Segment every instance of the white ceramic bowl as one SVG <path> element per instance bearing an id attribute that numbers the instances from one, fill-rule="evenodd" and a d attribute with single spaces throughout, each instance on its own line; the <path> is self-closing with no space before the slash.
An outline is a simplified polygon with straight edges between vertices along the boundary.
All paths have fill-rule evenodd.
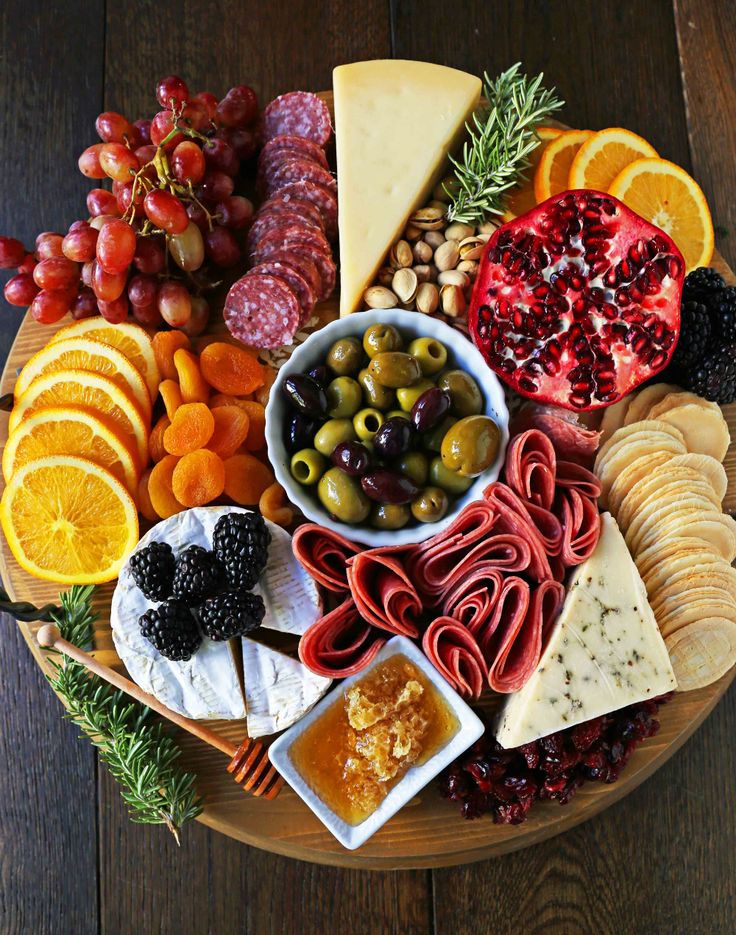
<path id="1" fill-rule="evenodd" d="M 477 740 L 484 732 L 484 724 L 439 673 L 414 643 L 402 636 L 396 636 L 386 643 L 369 666 L 359 673 L 344 680 L 339 687 L 328 694 L 306 715 L 272 744 L 268 751 L 270 760 L 285 780 L 344 847 L 353 851 L 363 844 L 446 767 Z M 302 776 L 291 759 L 290 748 L 303 731 L 308 727 L 348 689 L 380 663 L 399 653 L 403 654 L 421 671 L 437 690 L 457 719 L 459 726 L 457 732 L 446 745 L 424 763 L 410 768 L 397 784 L 391 789 L 375 811 L 359 825 L 349 825 L 323 802 Z"/>
<path id="2" fill-rule="evenodd" d="M 508 412 L 501 384 L 470 340 L 443 322 L 415 312 L 393 309 L 380 309 L 356 313 L 330 323 L 310 336 L 281 368 L 271 391 L 266 413 L 266 435 L 269 458 L 278 481 L 286 490 L 289 498 L 310 520 L 352 539 L 372 547 L 416 543 L 431 537 L 447 527 L 467 504 L 480 498 L 482 490 L 499 476 L 508 439 Z M 282 385 L 287 376 L 307 371 L 323 364 L 330 346 L 338 339 L 349 336 L 360 337 L 369 326 L 376 323 L 393 324 L 408 338 L 431 337 L 440 341 L 448 350 L 448 367 L 466 370 L 476 379 L 484 398 L 484 413 L 492 417 L 501 430 L 501 443 L 496 461 L 477 478 L 464 494 L 452 500 L 446 516 L 436 523 L 420 523 L 413 520 L 400 530 L 378 530 L 362 524 L 353 526 L 333 520 L 318 500 L 315 487 L 302 486 L 291 476 L 290 459 L 283 440 L 283 428 L 289 413 L 288 403 L 282 392 Z"/>

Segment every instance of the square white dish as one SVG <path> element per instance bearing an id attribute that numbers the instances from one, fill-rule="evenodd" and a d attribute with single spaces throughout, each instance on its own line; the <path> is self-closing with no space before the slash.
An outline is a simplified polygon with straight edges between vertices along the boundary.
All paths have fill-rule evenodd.
<path id="1" fill-rule="evenodd" d="M 483 723 L 445 680 L 414 643 L 402 636 L 396 636 L 387 642 L 367 668 L 348 678 L 321 700 L 311 711 L 270 746 L 269 756 L 272 763 L 291 787 L 346 849 L 353 850 L 361 846 L 449 764 L 476 741 L 485 731 Z M 296 739 L 338 699 L 352 685 L 363 678 L 377 665 L 397 654 L 404 654 L 433 685 L 458 720 L 459 728 L 451 741 L 423 764 L 409 768 L 403 777 L 389 792 L 375 811 L 359 825 L 349 825 L 323 802 L 297 769 L 290 755 L 290 749 Z"/>

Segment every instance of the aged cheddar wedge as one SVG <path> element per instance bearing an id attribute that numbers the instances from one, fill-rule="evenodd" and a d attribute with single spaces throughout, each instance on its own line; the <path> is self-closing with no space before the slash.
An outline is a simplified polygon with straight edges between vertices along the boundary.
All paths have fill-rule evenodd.
<path id="1" fill-rule="evenodd" d="M 464 126 L 479 100 L 481 85 L 479 78 L 448 67 L 414 61 L 380 60 L 341 65 L 333 70 L 338 180 L 340 196 L 338 220 L 341 264 L 340 309 L 342 316 L 360 308 L 362 292 L 371 282 L 391 244 L 397 239 L 412 211 L 421 204 L 445 170 L 447 157 L 464 131 Z"/>
<path id="2" fill-rule="evenodd" d="M 536 670 L 522 689 L 509 697 L 500 715 L 496 735 L 500 744 L 507 748 L 515 747 L 587 720 L 675 689 L 676 682 L 667 650 L 648 602 L 645 588 L 615 520 L 607 513 L 602 516 L 601 535 L 595 551 L 575 572 L 560 616 Z"/>

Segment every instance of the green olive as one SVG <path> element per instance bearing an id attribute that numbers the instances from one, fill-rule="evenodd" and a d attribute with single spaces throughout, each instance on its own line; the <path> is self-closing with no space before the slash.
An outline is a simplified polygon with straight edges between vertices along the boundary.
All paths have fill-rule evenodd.
<path id="1" fill-rule="evenodd" d="M 422 443 L 425 448 L 431 451 L 440 452 L 443 440 L 447 433 L 457 421 L 454 416 L 446 416 L 436 427 L 422 435 Z"/>
<path id="2" fill-rule="evenodd" d="M 396 393 L 399 404 L 404 411 L 410 412 L 417 399 L 428 389 L 432 388 L 434 384 L 428 379 L 424 378 L 412 385 L 399 388 Z"/>
<path id="3" fill-rule="evenodd" d="M 493 463 L 499 451 L 501 434 L 498 426 L 490 417 L 482 415 L 473 415 L 463 418 L 451 427 L 443 439 L 441 447 L 442 462 L 448 469 L 453 470 L 466 477 L 476 477 Z"/>
<path id="4" fill-rule="evenodd" d="M 429 471 L 429 479 L 432 485 L 440 487 L 450 494 L 458 496 L 466 492 L 473 482 L 471 478 L 464 477 L 453 471 L 447 469 L 443 463 L 441 457 L 437 456 L 431 461 Z"/>
<path id="5" fill-rule="evenodd" d="M 396 351 L 378 352 L 371 360 L 368 370 L 381 385 L 393 388 L 409 386 L 421 378 L 421 372 L 418 361 L 411 355 Z"/>
<path id="6" fill-rule="evenodd" d="M 372 358 L 378 354 L 386 352 L 400 351 L 403 346 L 403 341 L 399 332 L 393 325 L 377 323 L 369 327 L 365 332 L 363 338 L 363 347 L 367 355 Z"/>
<path id="7" fill-rule="evenodd" d="M 347 337 L 335 341 L 328 352 L 326 362 L 333 372 L 340 376 L 352 375 L 360 369 L 362 358 L 362 348 L 357 338 Z"/>
<path id="8" fill-rule="evenodd" d="M 438 373 L 447 363 L 447 351 L 444 345 L 434 338 L 422 337 L 412 341 L 408 348 L 408 353 L 414 356 L 418 361 L 423 375 L 427 376 Z"/>
<path id="9" fill-rule="evenodd" d="M 483 397 L 476 381 L 467 372 L 460 370 L 450 370 L 443 374 L 436 384 L 450 395 L 452 411 L 457 415 L 463 417 L 481 413 L 483 409 Z"/>
<path id="10" fill-rule="evenodd" d="M 418 522 L 431 523 L 436 522 L 443 518 L 447 511 L 449 503 L 447 493 L 439 487 L 427 487 L 411 502 L 411 513 Z"/>
<path id="11" fill-rule="evenodd" d="M 364 408 L 355 414 L 353 418 L 353 423 L 354 431 L 360 440 L 372 440 L 374 436 L 384 421 L 384 415 L 378 409 L 372 408 Z"/>
<path id="12" fill-rule="evenodd" d="M 331 418 L 345 418 L 352 417 L 358 410 L 362 403 L 362 391 L 358 382 L 349 376 L 340 376 L 331 381 L 326 390 L 328 405 L 328 413 Z"/>
<path id="13" fill-rule="evenodd" d="M 411 514 L 408 505 L 404 504 L 375 504 L 372 511 L 370 521 L 372 526 L 380 529 L 393 530 L 400 529 L 409 521 Z"/>
<path id="14" fill-rule="evenodd" d="M 356 440 L 356 434 L 351 419 L 343 419 L 333 419 L 326 422 L 322 425 L 315 435 L 313 444 L 315 449 L 325 457 L 329 457 L 336 446 L 342 442 Z"/>
<path id="15" fill-rule="evenodd" d="M 409 451 L 403 455 L 393 463 L 393 468 L 398 472 L 407 476 L 414 482 L 417 487 L 423 487 L 427 482 L 429 467 L 429 461 L 426 455 L 419 451 Z"/>
<path id="16" fill-rule="evenodd" d="M 370 372 L 367 368 L 361 370 L 358 376 L 358 382 L 362 388 L 365 400 L 370 406 L 383 410 L 387 410 L 395 404 L 396 399 L 395 392 L 391 389 L 380 384 Z"/>
<path id="17" fill-rule="evenodd" d="M 364 493 L 358 480 L 336 467 L 332 467 L 323 474 L 318 484 L 318 495 L 322 504 L 329 513 L 337 519 L 346 523 L 359 523 L 364 521 L 370 513 L 371 502 Z"/>
<path id="18" fill-rule="evenodd" d="M 301 484 L 309 486 L 317 483 L 324 472 L 327 465 L 325 457 L 314 449 L 303 449 L 293 454 L 290 464 L 292 476 Z"/>
<path id="19" fill-rule="evenodd" d="M 394 409 L 396 410 L 391 410 L 386 413 L 386 420 L 397 417 L 402 418 L 409 420 L 410 418 L 410 413 L 402 409 Z"/>

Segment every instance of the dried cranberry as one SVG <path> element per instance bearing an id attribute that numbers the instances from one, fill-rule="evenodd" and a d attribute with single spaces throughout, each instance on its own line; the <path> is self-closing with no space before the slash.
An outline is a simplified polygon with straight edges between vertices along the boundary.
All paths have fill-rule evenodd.
<path id="1" fill-rule="evenodd" d="M 589 721 L 584 722 L 572 728 L 570 738 L 573 745 L 578 751 L 586 751 L 600 736 L 603 729 L 603 725 L 602 718 L 595 718 Z"/>

